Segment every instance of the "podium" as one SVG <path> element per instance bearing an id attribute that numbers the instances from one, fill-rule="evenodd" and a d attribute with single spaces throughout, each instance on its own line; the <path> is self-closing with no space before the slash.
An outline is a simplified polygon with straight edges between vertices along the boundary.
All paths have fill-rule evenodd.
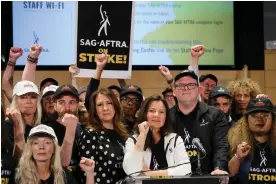
<path id="1" fill-rule="evenodd" d="M 216 176 L 210 175 L 207 175 L 203 176 L 177 176 L 159 177 L 141 176 L 131 177 L 126 180 L 126 183 L 129 184 L 227 184 L 229 180 L 230 175 L 214 175 Z"/>

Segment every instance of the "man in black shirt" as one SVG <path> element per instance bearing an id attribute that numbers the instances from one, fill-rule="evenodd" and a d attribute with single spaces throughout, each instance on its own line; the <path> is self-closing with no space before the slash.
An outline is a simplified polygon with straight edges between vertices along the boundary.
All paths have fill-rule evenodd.
<path id="1" fill-rule="evenodd" d="M 230 128 L 234 123 L 234 122 L 230 114 L 231 114 L 232 97 L 228 89 L 225 88 L 220 86 L 215 86 L 211 91 L 209 95 L 208 101 L 208 105 L 214 106 L 215 107 L 221 110 L 225 113 L 228 118 L 229 126 Z"/>
<path id="2" fill-rule="evenodd" d="M 76 88 L 70 85 L 61 85 L 56 91 L 54 95 L 55 105 L 55 109 L 58 114 L 58 118 L 56 121 L 46 122 L 47 125 L 53 128 L 58 139 L 58 142 L 61 147 L 62 162 L 62 166 L 66 167 L 69 166 L 68 169 L 74 172 L 79 163 L 80 159 L 77 154 L 78 154 L 77 145 L 77 141 L 80 136 L 81 131 L 81 127 L 78 121 L 77 114 L 79 98 L 78 91 Z"/>
<path id="3" fill-rule="evenodd" d="M 129 134 L 133 134 L 133 129 L 136 122 L 136 118 L 135 116 L 141 105 L 143 101 L 143 95 L 142 91 L 140 87 L 136 85 L 127 85 L 123 87 L 121 92 L 120 93 L 120 101 L 122 113 L 121 118 L 122 121 L 126 126 Z"/>
<path id="4" fill-rule="evenodd" d="M 228 145 L 226 136 L 229 128 L 227 119 L 225 115 L 222 111 L 198 101 L 198 96 L 201 90 L 198 84 L 198 77 L 193 71 L 184 71 L 177 75 L 174 80 L 174 86 L 173 91 L 174 95 L 177 99 L 177 105 L 170 110 L 174 125 L 175 132 L 179 134 L 183 138 L 188 155 L 190 158 L 193 172 L 197 171 L 197 161 L 196 161 L 198 152 L 196 147 L 192 143 L 193 138 L 199 138 L 207 153 L 205 158 L 201 160 L 201 166 L 200 170 L 204 173 L 219 174 L 226 174 L 227 167 Z"/>

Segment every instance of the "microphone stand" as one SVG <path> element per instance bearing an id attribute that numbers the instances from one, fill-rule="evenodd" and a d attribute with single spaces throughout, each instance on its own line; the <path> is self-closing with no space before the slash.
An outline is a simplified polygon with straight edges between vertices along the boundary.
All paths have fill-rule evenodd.
<path id="1" fill-rule="evenodd" d="M 198 151 L 197 154 L 197 165 L 196 174 L 202 176 L 203 174 L 201 170 L 201 166 L 200 157 L 200 151 Z"/>

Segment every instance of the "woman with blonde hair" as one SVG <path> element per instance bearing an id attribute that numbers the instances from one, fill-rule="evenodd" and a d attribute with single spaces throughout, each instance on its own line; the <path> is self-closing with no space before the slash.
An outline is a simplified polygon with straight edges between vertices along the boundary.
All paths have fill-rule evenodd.
<path id="1" fill-rule="evenodd" d="M 67 171 L 62 169 L 61 163 L 60 152 L 60 148 L 58 144 L 57 138 L 53 129 L 46 125 L 41 124 L 31 129 L 21 157 L 19 163 L 16 173 L 15 180 L 17 184 L 40 184 L 38 183 L 47 184 L 73 184 L 77 183 L 73 176 Z M 87 178 L 86 184 L 94 184 L 94 161 L 86 158 L 82 158 L 80 162 L 80 167 L 85 171 Z"/>
<path id="2" fill-rule="evenodd" d="M 7 108 L 6 112 L 6 116 L 9 118 L 4 122 L 7 123 L 7 131 L 9 135 L 9 141 L 11 146 L 15 145 L 15 148 L 18 143 L 16 137 L 14 137 L 14 123 L 17 122 L 22 122 L 24 126 L 24 130 L 23 132 L 25 140 L 27 136 L 28 136 L 29 132 L 32 127 L 41 123 L 41 115 L 42 117 L 40 98 L 39 92 L 37 87 L 33 82 L 24 80 L 19 82 L 14 86 L 12 102 L 10 108 Z"/>

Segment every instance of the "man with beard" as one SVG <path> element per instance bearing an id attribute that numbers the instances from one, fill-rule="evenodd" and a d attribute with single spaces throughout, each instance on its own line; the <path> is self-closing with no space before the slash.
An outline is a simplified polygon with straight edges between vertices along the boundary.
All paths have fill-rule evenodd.
<path id="1" fill-rule="evenodd" d="M 192 71 L 187 70 L 180 73 L 175 77 L 174 82 L 173 94 L 177 99 L 177 105 L 170 110 L 171 117 L 173 118 L 173 124 L 175 132 L 181 136 L 184 141 L 189 158 L 190 157 L 193 173 L 197 174 L 200 169 L 203 173 L 220 174 L 227 174 L 227 161 L 228 151 L 227 134 L 229 127 L 228 122 L 224 113 L 217 109 L 199 101 L 198 96 L 202 89 L 201 88 L 198 83 L 198 76 Z M 198 138 L 201 140 L 202 144 L 205 149 L 207 154 L 201 161 L 201 167 L 198 169 L 197 160 L 198 152 L 196 147 L 192 143 L 193 138 Z"/>
<path id="2" fill-rule="evenodd" d="M 120 95 L 120 103 L 122 112 L 121 119 L 124 124 L 125 124 L 129 134 L 133 134 L 134 126 L 136 122 L 136 116 L 135 118 L 136 113 L 139 109 L 143 100 L 143 95 L 142 91 L 140 87 L 136 85 L 127 85 L 123 87 L 121 92 Z"/>
<path id="3" fill-rule="evenodd" d="M 56 91 L 54 95 L 55 109 L 59 117 L 54 121 L 49 122 L 47 125 L 53 128 L 57 136 L 59 145 L 61 145 L 62 166 L 69 166 L 68 169 L 73 172 L 74 176 L 78 179 L 77 168 L 79 161 L 77 146 L 77 141 L 80 136 L 82 130 L 77 117 L 77 112 L 79 105 L 79 97 L 78 90 L 74 87 L 70 85 L 62 85 L 56 89 Z"/>
<path id="4" fill-rule="evenodd" d="M 231 112 L 232 97 L 229 91 L 225 88 L 220 86 L 215 86 L 211 91 L 209 95 L 208 101 L 208 105 L 210 105 L 216 107 L 216 108 L 221 110 L 225 113 L 228 118 L 229 126 L 230 127 L 232 126 L 234 122 L 233 121 L 230 114 Z"/>
<path id="5" fill-rule="evenodd" d="M 45 87 L 42 94 L 41 104 L 42 106 L 42 123 L 43 121 L 46 125 L 47 123 L 47 122 L 56 120 L 58 117 L 56 110 L 55 112 L 54 103 L 54 95 L 58 86 L 52 85 Z"/>
<path id="6" fill-rule="evenodd" d="M 228 139 L 230 146 L 230 153 L 232 157 L 228 164 L 229 170 L 232 175 L 237 176 L 233 179 L 236 179 L 235 183 L 240 183 L 244 184 L 248 183 L 252 184 L 263 183 L 267 184 L 276 182 L 276 126 L 275 115 L 273 112 L 273 105 L 269 99 L 265 98 L 257 98 L 251 100 L 248 105 L 246 112 L 242 118 L 230 129 L 228 135 Z"/>
<path id="7" fill-rule="evenodd" d="M 203 90 L 202 90 L 200 94 L 201 100 L 202 102 L 207 104 L 208 102 L 209 94 L 214 87 L 218 85 L 217 84 L 218 80 L 216 76 L 212 74 L 204 74 L 206 75 L 201 75 L 199 79 L 200 85 L 201 85 Z"/>

